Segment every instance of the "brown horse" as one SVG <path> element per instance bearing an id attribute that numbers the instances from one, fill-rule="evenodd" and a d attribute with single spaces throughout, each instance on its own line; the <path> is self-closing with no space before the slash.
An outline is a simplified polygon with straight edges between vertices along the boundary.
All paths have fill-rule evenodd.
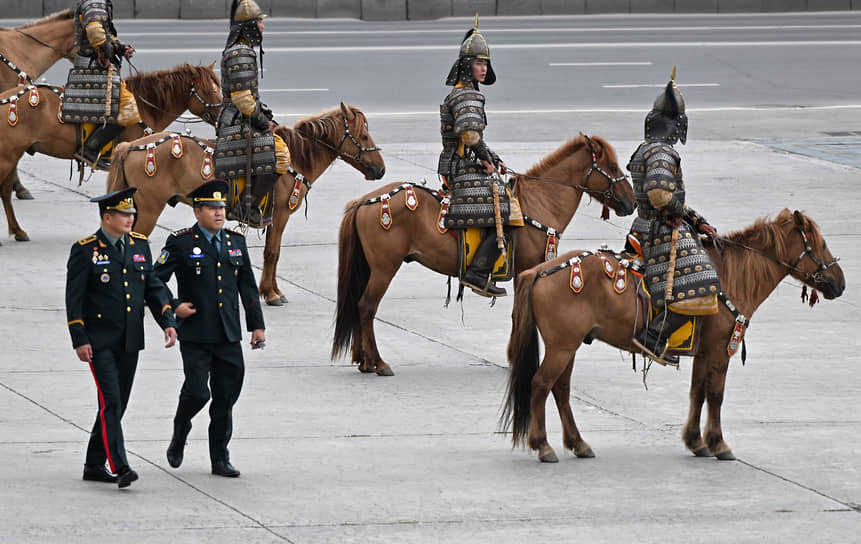
<path id="1" fill-rule="evenodd" d="M 393 220 L 389 229 L 381 228 L 380 204 L 369 206 L 367 201 L 393 192 L 402 184 L 390 184 L 347 204 L 340 230 L 336 320 L 332 351 L 333 359 L 351 349 L 353 362 L 359 364 L 359 371 L 388 376 L 393 375 L 390 366 L 381 359 L 375 342 L 374 319 L 379 304 L 394 276 L 403 262 L 416 261 L 439 273 L 450 276 L 458 276 L 456 240 L 449 232 L 441 233 L 437 227 L 440 208 L 439 198 L 425 190 L 414 190 L 418 204 L 411 213 L 405 206 L 407 191 L 400 191 L 387 200 Z M 544 260 L 547 239 L 546 226 L 560 234 L 572 218 L 585 191 L 621 215 L 630 215 L 635 208 L 633 191 L 618 165 L 615 150 L 602 138 L 589 138 L 581 134 L 563 145 L 523 175 L 517 176 L 515 189 L 523 214 L 537 221 L 517 230 L 514 270 L 519 272 Z M 537 223 L 545 226 L 543 231 L 533 227 Z"/>
<path id="2" fill-rule="evenodd" d="M 31 83 L 61 58 L 73 61 L 76 50 L 76 37 L 72 9 L 66 9 L 38 20 L 30 24 L 9 29 L 4 28 L 0 29 L 0 54 L 9 62 L 4 62 L 0 58 L 0 90 L 6 90 L 24 83 Z"/>
<path id="3" fill-rule="evenodd" d="M 543 462 L 556 462 L 557 458 L 546 437 L 545 422 L 545 405 L 548 394 L 552 391 L 563 426 L 563 445 L 578 457 L 594 457 L 593 451 L 579 434 L 569 402 L 570 384 L 576 351 L 587 336 L 634 354 L 632 339 L 643 327 L 638 310 L 636 289 L 628 287 L 619 295 L 602 271 L 603 260 L 595 256 L 584 257 L 580 263 L 584 283 L 581 292 L 575 294 L 569 286 L 569 273 L 541 274 L 547 270 L 582 252 L 574 251 L 523 272 L 517 285 L 512 316 L 513 327 L 508 348 L 510 371 L 508 388 L 500 426 L 506 428 L 513 426 L 513 445 L 529 444 Z M 707 245 L 727 297 L 745 317 L 749 318 L 788 274 L 814 289 L 821 290 L 827 300 L 839 297 L 846 287 L 843 272 L 826 246 L 816 223 L 801 213 L 783 209 L 774 221 L 761 219 L 745 230 L 718 239 L 720 249 Z M 699 347 L 693 359 L 688 419 L 681 432 L 684 445 L 697 456 L 715 456 L 719 459 L 731 461 L 735 457 L 722 435 L 720 413 L 729 359 L 728 344 L 737 319 L 725 304 L 717 314 L 703 317 Z M 703 441 L 700 428 L 700 416 L 704 402 L 708 402 L 708 418 Z M 544 341 L 545 355 L 539 368 L 538 331 Z M 609 261 L 617 267 L 617 261 L 609 256 Z"/>
<path id="4" fill-rule="evenodd" d="M 24 84 L 32 83 L 61 58 L 73 61 L 77 46 L 72 9 L 66 9 L 26 25 L 10 29 L 0 29 L 0 92 Z M 20 184 L 16 170 L 13 180 L 19 198 L 32 199 L 28 191 Z"/>
<path id="5" fill-rule="evenodd" d="M 5 118 L 0 124 L 0 183 L 0 191 L 11 235 L 18 241 L 25 241 L 29 239 L 15 217 L 11 201 L 11 195 L 16 165 L 25 152 L 33 153 L 40 152 L 54 157 L 70 159 L 75 156 L 78 125 L 63 123 L 59 118 L 61 102 L 59 88 L 39 86 L 30 88 L 18 87 L 0 94 L 0 113 Z M 142 119 L 153 130 L 162 130 L 187 110 L 213 124 L 221 101 L 220 84 L 212 65 L 198 66 L 184 64 L 169 70 L 138 74 L 125 80 L 129 89 L 135 95 Z M 143 131 L 139 125 L 132 125 L 123 131 L 120 138 L 126 140 L 142 137 Z M 14 108 L 15 117 L 14 127 L 9 121 Z"/>
<path id="6" fill-rule="evenodd" d="M 280 253 L 281 238 L 290 216 L 301 207 L 302 201 L 313 182 L 339 157 L 364 174 L 367 180 L 381 179 L 385 172 L 385 164 L 369 133 L 365 115 L 360 109 L 341 103 L 339 107 L 299 121 L 293 127 L 279 126 L 276 131 L 284 140 L 290 151 L 293 167 L 306 179 L 307 185 L 300 183 L 289 173 L 278 178 L 275 187 L 275 203 L 273 223 L 266 231 L 264 262 L 259 288 L 261 294 L 269 305 L 282 305 L 287 299 L 277 285 L 276 268 Z M 108 192 L 131 186 L 139 187 L 134 198 L 138 212 L 135 230 L 145 234 L 151 233 L 166 204 L 180 201 L 190 205 L 186 195 L 212 176 L 210 171 L 207 176 L 202 168 L 206 151 L 202 146 L 211 146 L 209 142 L 184 140 L 182 157 L 178 159 L 171 156 L 171 141 L 154 148 L 156 172 L 151 178 L 145 172 L 147 152 L 144 148 L 147 144 L 165 139 L 165 134 L 156 134 L 120 145 L 114 153 L 108 180 Z"/>

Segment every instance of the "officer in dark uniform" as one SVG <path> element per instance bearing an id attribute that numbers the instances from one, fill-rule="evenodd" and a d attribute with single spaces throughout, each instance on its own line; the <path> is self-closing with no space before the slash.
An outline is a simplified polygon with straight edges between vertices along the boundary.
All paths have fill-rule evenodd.
<path id="1" fill-rule="evenodd" d="M 209 448 L 213 474 L 229 477 L 238 477 L 240 473 L 230 462 L 227 446 L 232 434 L 232 408 L 239 396 L 244 376 L 244 363 L 241 345 L 242 334 L 239 315 L 239 298 L 244 308 L 247 330 L 252 332 L 251 349 L 262 348 L 265 342 L 264 323 L 258 292 L 244 236 L 234 231 L 223 229 L 228 185 L 224 180 L 213 180 L 203 185 L 188 195 L 192 200 L 197 223 L 192 227 L 171 233 L 156 263 L 156 273 L 166 283 L 174 273 L 177 279 L 178 298 L 171 300 L 179 321 L 178 329 L 185 379 L 181 389 L 174 424 L 173 436 L 167 451 L 168 463 L 175 468 L 181 466 L 187 436 L 191 429 L 191 420 L 210 400 L 210 391 L 207 382 L 211 385 Z"/>
<path id="2" fill-rule="evenodd" d="M 144 348 L 143 314 L 145 301 L 157 322 L 165 331 L 166 347 L 171 347 L 177 339 L 176 325 L 170 303 L 170 292 L 153 272 L 152 260 L 147 237 L 131 231 L 136 211 L 132 197 L 136 189 L 130 188 L 91 199 L 99 204 L 101 227 L 96 233 L 80 240 L 72 246 L 67 266 L 66 301 L 68 324 L 73 346 L 80 361 L 89 363 L 97 387 L 99 409 L 87 450 L 83 478 L 88 481 L 117 482 L 120 489 L 128 486 L 139 477 L 129 466 L 124 445 L 121 420 L 127 406 L 140 350 Z M 111 473 L 105 469 L 105 460 L 109 463 Z"/>

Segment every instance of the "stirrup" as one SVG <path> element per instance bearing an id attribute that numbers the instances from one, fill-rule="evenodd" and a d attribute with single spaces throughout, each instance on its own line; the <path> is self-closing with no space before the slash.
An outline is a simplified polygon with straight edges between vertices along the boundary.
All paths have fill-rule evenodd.
<path id="1" fill-rule="evenodd" d="M 483 287 L 470 281 L 465 278 L 460 280 L 462 284 L 470 288 L 476 294 L 489 298 L 507 296 L 507 291 L 503 288 L 496 286 L 488 276 L 488 280 Z M 497 293 L 490 292 L 491 286 L 499 290 Z"/>
<path id="2" fill-rule="evenodd" d="M 679 368 L 679 363 L 678 356 L 668 354 L 665 347 L 664 351 L 662 355 L 658 355 L 644 345 L 636 337 L 632 341 L 633 345 L 637 347 L 644 355 L 663 366 L 670 366 L 675 368 Z"/>

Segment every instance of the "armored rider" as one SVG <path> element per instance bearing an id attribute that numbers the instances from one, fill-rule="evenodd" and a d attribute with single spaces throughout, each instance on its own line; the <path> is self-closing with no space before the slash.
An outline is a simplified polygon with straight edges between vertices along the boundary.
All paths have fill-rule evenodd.
<path id="1" fill-rule="evenodd" d="M 492 85 L 496 80 L 487 43 L 484 37 L 478 30 L 478 20 L 476 16 L 475 27 L 467 32 L 462 41 L 459 54 L 446 79 L 446 85 L 454 87 L 440 107 L 441 129 L 443 149 L 439 158 L 438 173 L 451 191 L 451 205 L 444 224 L 451 229 L 484 228 L 483 237 L 461 282 L 483 296 L 506 296 L 506 290 L 499 287 L 490 279 L 493 267 L 501 253 L 494 234 L 495 220 L 494 191 L 500 191 L 500 211 L 504 222 L 509 213 L 509 205 L 502 184 L 498 184 L 494 175 L 497 170 L 505 172 L 505 163 L 488 147 L 482 135 L 487 123 L 484 107 L 485 98 L 478 84 Z"/>
<path id="2" fill-rule="evenodd" d="M 669 82 L 656 99 L 645 120 L 645 140 L 633 154 L 628 166 L 638 206 L 638 216 L 633 222 L 629 236 L 629 247 L 639 245 L 646 265 L 645 280 L 652 306 L 658 311 L 634 342 L 648 356 L 660 362 L 677 364 L 677 357 L 665 353 L 668 338 L 692 316 L 712 314 L 718 312 L 719 279 L 714 265 L 699 239 L 698 232 L 713 237 L 717 232 L 701 215 L 685 204 L 685 188 L 682 176 L 680 156 L 673 146 L 678 141 L 686 143 L 688 120 L 686 115 L 684 98 L 676 84 L 674 68 Z"/>
<path id="3" fill-rule="evenodd" d="M 132 197 L 136 190 L 132 187 L 94 198 L 91 202 L 98 202 L 102 227 L 93 234 L 80 240 L 72 246 L 67 266 L 66 305 L 69 332 L 78 360 L 88 364 L 95 380 L 99 408 L 90 436 L 83 473 L 83 480 L 116 483 L 122 489 L 138 479 L 137 473 L 130 468 L 125 448 L 121 421 L 128 403 L 138 361 L 139 351 L 144 348 L 144 304 L 148 305 L 156 321 L 165 331 L 166 347 L 172 346 L 177 339 L 176 325 L 170 303 L 170 293 L 162 281 L 154 274 L 150 249 L 146 236 L 131 231 L 136 211 Z M 110 472 L 104 467 L 107 460 Z"/>
<path id="4" fill-rule="evenodd" d="M 260 65 L 262 70 L 263 49 L 262 44 L 265 15 L 253 0 L 232 0 L 230 29 L 221 62 L 223 108 L 219 118 L 215 151 L 215 177 L 231 180 L 233 184 L 233 197 L 229 205 L 228 219 L 239 220 L 253 227 L 262 228 L 271 223 L 273 208 L 273 189 L 275 180 L 289 170 L 290 158 L 286 143 L 279 135 L 272 133 L 275 126 L 272 111 L 260 100 L 258 84 L 258 66 L 254 47 L 259 47 Z"/>
<path id="5" fill-rule="evenodd" d="M 92 123 L 98 125 L 85 141 L 76 157 L 93 166 L 106 167 L 97 164 L 101 149 L 120 134 L 128 126 L 142 123 L 134 96 L 120 78 L 122 58 L 132 58 L 135 48 L 119 41 L 113 22 L 112 0 L 79 0 L 74 11 L 74 17 L 78 48 L 73 67 L 70 71 L 64 93 L 62 113 L 63 121 L 73 123 Z"/>

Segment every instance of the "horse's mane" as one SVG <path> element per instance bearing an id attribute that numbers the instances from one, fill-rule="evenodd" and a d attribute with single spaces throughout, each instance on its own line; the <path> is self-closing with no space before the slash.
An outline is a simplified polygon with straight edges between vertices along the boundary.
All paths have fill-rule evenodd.
<path id="1" fill-rule="evenodd" d="M 22 30 L 46 23 L 51 22 L 57 20 L 64 20 L 73 18 L 73 9 L 64 9 L 66 10 L 59 11 L 44 17 L 26 25 L 20 26 L 16 29 Z"/>
<path id="2" fill-rule="evenodd" d="M 569 140 L 552 153 L 542 159 L 530 168 L 526 173 L 527 176 L 535 176 L 539 177 L 545 172 L 559 163 L 565 158 L 572 154 L 580 147 L 586 145 L 585 135 L 581 134 Z"/>
<path id="3" fill-rule="evenodd" d="M 136 103 L 142 115 L 154 118 L 164 113 L 158 108 L 165 108 L 170 103 L 182 98 L 196 78 L 219 82 L 218 78 L 210 66 L 195 66 L 185 63 L 170 69 L 144 73 L 138 73 L 125 79 L 125 83 L 130 91 L 139 98 Z"/>
<path id="4" fill-rule="evenodd" d="M 336 120 L 341 111 L 339 106 L 329 110 L 301 119 L 292 127 L 281 125 L 275 130 L 285 141 L 290 152 L 291 158 L 299 172 L 308 172 L 312 170 L 315 162 L 324 157 L 329 157 L 333 151 L 315 142 L 315 140 L 328 141 L 338 128 Z"/>
<path id="5" fill-rule="evenodd" d="M 755 299 L 758 283 L 777 283 L 786 272 L 786 267 L 775 266 L 775 261 L 763 258 L 752 258 L 751 252 L 742 246 L 746 246 L 768 252 L 791 264 L 793 257 L 786 255 L 786 245 L 787 227 L 795 223 L 794 213 L 785 207 L 773 221 L 766 217 L 756 220 L 753 225 L 743 230 L 730 233 L 722 238 L 729 242 L 723 244 L 720 254 L 722 265 L 720 265 L 719 276 L 725 292 L 736 298 L 735 303 L 743 303 Z M 815 248 L 822 247 L 824 243 L 818 224 L 802 213 L 802 226 L 809 237 L 810 246 Z"/>

